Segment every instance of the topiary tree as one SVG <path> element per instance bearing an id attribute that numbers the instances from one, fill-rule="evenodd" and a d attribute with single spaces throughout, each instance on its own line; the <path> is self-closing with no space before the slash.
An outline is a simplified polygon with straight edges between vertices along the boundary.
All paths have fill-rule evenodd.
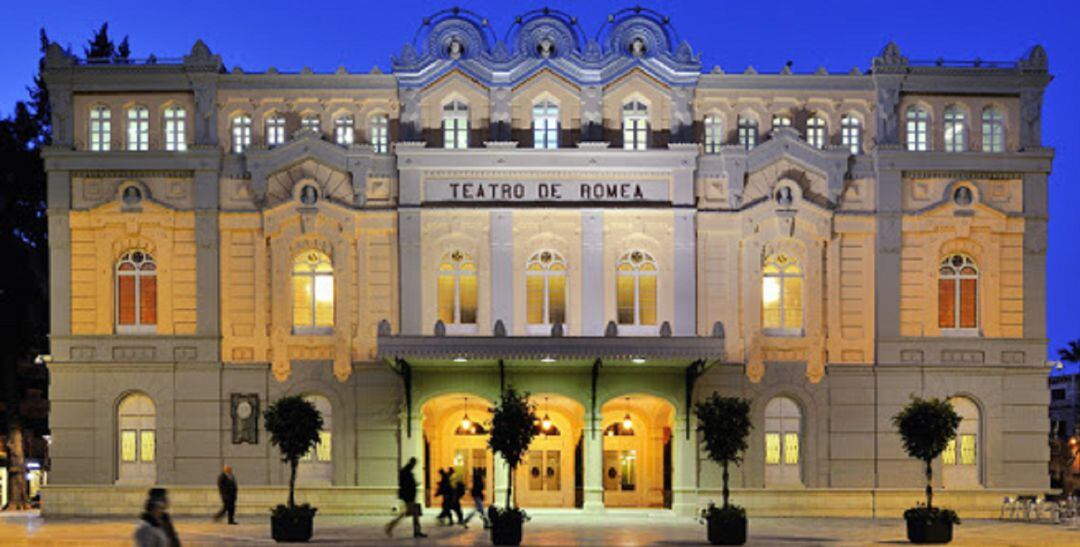
<path id="1" fill-rule="evenodd" d="M 924 399 L 915 397 L 891 420 L 901 436 L 904 448 L 908 455 L 925 462 L 926 492 L 926 506 L 928 510 L 933 508 L 932 503 L 933 494 L 932 483 L 932 461 L 939 456 L 956 436 L 956 431 L 962 419 L 955 411 L 948 401 L 935 398 Z"/>
<path id="2" fill-rule="evenodd" d="M 499 405 L 492 409 L 492 425 L 488 442 L 489 447 L 494 453 L 501 454 L 508 466 L 508 476 L 506 509 L 511 508 L 514 471 L 518 466 L 536 434 L 535 425 L 538 419 L 535 413 L 535 406 L 528 401 L 529 393 L 519 392 L 511 387 L 503 392 Z"/>
<path id="3" fill-rule="evenodd" d="M 723 494 L 723 508 L 729 508 L 729 465 L 733 463 L 737 465 L 742 462 L 742 454 L 748 447 L 747 439 L 752 427 L 749 415 L 750 403 L 748 399 L 724 397 L 715 392 L 706 400 L 694 404 L 694 412 L 698 420 L 698 430 L 702 435 L 702 440 L 709 458 L 722 467 Z"/>
<path id="4" fill-rule="evenodd" d="M 298 461 L 320 443 L 319 433 L 323 426 L 323 418 L 314 405 L 300 396 L 289 396 L 280 399 L 270 405 L 264 413 L 265 424 L 270 437 L 270 442 L 281 450 L 283 459 L 290 467 L 288 509 L 296 507 L 294 497 Z"/>

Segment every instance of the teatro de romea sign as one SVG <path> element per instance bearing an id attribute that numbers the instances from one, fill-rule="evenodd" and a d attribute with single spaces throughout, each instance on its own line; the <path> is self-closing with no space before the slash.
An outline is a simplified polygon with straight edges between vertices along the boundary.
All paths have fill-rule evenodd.
<path id="1" fill-rule="evenodd" d="M 493 202 L 503 203 L 554 202 L 572 202 L 653 203 L 670 201 L 668 182 L 660 180 L 564 180 L 552 181 L 530 180 L 470 180 L 437 179 L 425 181 L 424 202 L 478 204 Z"/>

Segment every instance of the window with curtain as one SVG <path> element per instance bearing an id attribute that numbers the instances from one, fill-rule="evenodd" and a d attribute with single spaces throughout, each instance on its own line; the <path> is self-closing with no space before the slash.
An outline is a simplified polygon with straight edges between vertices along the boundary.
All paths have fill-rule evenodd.
<path id="1" fill-rule="evenodd" d="M 111 111 L 107 106 L 98 105 L 91 109 L 89 115 L 89 147 L 91 151 L 109 151 L 111 147 Z"/>
<path id="2" fill-rule="evenodd" d="M 862 129 L 860 120 L 854 116 L 846 115 L 841 118 L 841 133 L 842 145 L 852 154 L 859 154 L 861 150 Z"/>
<path id="3" fill-rule="evenodd" d="M 950 152 L 965 152 L 967 149 L 967 137 L 966 114 L 961 108 L 955 105 L 950 105 L 945 109 L 943 117 L 944 127 L 944 141 L 945 151 Z"/>
<path id="4" fill-rule="evenodd" d="M 757 120 L 749 117 L 739 116 L 737 123 L 739 144 L 744 147 L 748 151 L 756 146 L 758 138 L 758 124 Z"/>
<path id="5" fill-rule="evenodd" d="M 137 332 L 141 331 L 152 332 L 156 325 L 156 304 L 157 288 L 156 275 L 157 271 L 156 264 L 152 256 L 142 250 L 132 250 L 123 254 L 115 267 L 116 319 L 117 332 Z"/>
<path id="6" fill-rule="evenodd" d="M 127 150 L 132 151 L 145 151 L 149 150 L 149 112 L 147 108 L 142 106 L 135 106 L 127 109 Z"/>
<path id="7" fill-rule="evenodd" d="M 1004 116 L 1000 110 L 994 107 L 988 107 L 982 111 L 982 151 L 987 152 L 1003 152 L 1005 147 L 1005 137 Z"/>
<path id="8" fill-rule="evenodd" d="M 546 327 L 556 323 L 565 323 L 566 297 L 566 279 L 567 271 L 566 264 L 561 255 L 552 251 L 544 250 L 531 256 L 525 268 L 526 284 L 526 308 L 527 324 Z"/>
<path id="9" fill-rule="evenodd" d="M 265 123 L 265 132 L 266 144 L 269 146 L 277 146 L 285 143 L 286 139 L 286 122 L 283 116 L 275 115 L 268 118 Z"/>
<path id="10" fill-rule="evenodd" d="M 635 250 L 623 255 L 616 266 L 617 288 L 617 319 L 619 325 L 640 326 L 648 326 L 655 325 L 657 320 L 657 280 L 658 270 L 656 262 L 651 255 L 643 251 Z"/>
<path id="11" fill-rule="evenodd" d="M 354 118 L 350 115 L 342 115 L 335 119 L 334 124 L 334 134 L 336 143 L 343 146 L 348 146 L 353 144 L 355 139 L 355 125 Z"/>
<path id="12" fill-rule="evenodd" d="M 438 318 L 446 325 L 475 325 L 477 321 L 477 266 L 470 256 L 457 250 L 445 255 L 439 265 L 438 274 Z"/>
<path id="13" fill-rule="evenodd" d="M 710 154 L 715 154 L 720 152 L 724 142 L 723 125 L 722 118 L 717 115 L 711 115 L 704 118 L 704 143 L 705 153 Z"/>
<path id="14" fill-rule="evenodd" d="M 928 133 L 929 129 L 929 113 L 924 109 L 917 106 L 911 106 L 906 109 L 905 118 L 906 148 L 910 151 L 927 151 L 929 147 Z"/>
<path id="15" fill-rule="evenodd" d="M 948 330 L 965 329 L 978 329 L 978 293 L 979 271 L 975 263 L 970 257 L 960 254 L 951 254 L 943 260 L 939 268 L 939 328 Z"/>
<path id="16" fill-rule="evenodd" d="M 767 331 L 782 334 L 801 334 L 803 327 L 803 271 L 795 258 L 785 254 L 777 254 L 769 257 L 765 262 L 762 271 L 762 327 Z"/>
<path id="17" fill-rule="evenodd" d="M 321 251 L 309 250 L 299 254 L 294 258 L 292 270 L 293 314 L 293 328 L 295 333 L 306 334 L 321 333 L 331 330 L 334 324 L 334 277 L 332 264 L 329 257 Z"/>
<path id="18" fill-rule="evenodd" d="M 469 109 L 468 105 L 460 101 L 454 101 L 450 102 L 443 106 L 443 115 L 442 124 L 443 128 L 444 148 L 451 149 L 466 149 L 469 145 Z"/>
<path id="19" fill-rule="evenodd" d="M 825 120 L 817 116 L 807 119 L 806 136 L 806 140 L 809 145 L 820 149 L 825 147 L 827 140 L 827 126 Z"/>
<path id="20" fill-rule="evenodd" d="M 623 146 L 625 150 L 647 150 L 649 129 L 648 108 L 643 102 L 632 100 L 623 105 L 622 114 Z"/>
<path id="21" fill-rule="evenodd" d="M 171 106 L 165 109 L 164 114 L 165 147 L 167 151 L 184 151 L 187 149 L 186 136 L 186 108 L 179 106 Z"/>
<path id="22" fill-rule="evenodd" d="M 533 132 L 534 148 L 539 149 L 556 149 L 559 145 L 559 106 L 549 101 L 542 101 L 534 104 L 532 114 L 533 118 L 532 122 Z"/>
<path id="23" fill-rule="evenodd" d="M 374 115 L 369 120 L 370 142 L 375 153 L 380 154 L 387 154 L 389 146 L 389 121 L 387 115 Z"/>
<path id="24" fill-rule="evenodd" d="M 239 115 L 232 118 L 232 130 L 233 152 L 239 154 L 244 153 L 251 144 L 252 136 L 252 122 L 250 117 L 246 115 Z"/>

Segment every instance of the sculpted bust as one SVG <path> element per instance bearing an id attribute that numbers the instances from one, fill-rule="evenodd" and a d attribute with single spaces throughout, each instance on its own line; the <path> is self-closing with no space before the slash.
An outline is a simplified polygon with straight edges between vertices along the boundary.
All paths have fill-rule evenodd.
<path id="1" fill-rule="evenodd" d="M 450 42 L 448 49 L 448 53 L 451 59 L 457 59 L 461 58 L 464 49 L 462 44 L 457 38 L 453 38 Z"/>
<path id="2" fill-rule="evenodd" d="M 646 49 L 644 40 L 639 37 L 632 40 L 630 47 L 630 53 L 636 57 L 640 57 L 644 55 Z"/>

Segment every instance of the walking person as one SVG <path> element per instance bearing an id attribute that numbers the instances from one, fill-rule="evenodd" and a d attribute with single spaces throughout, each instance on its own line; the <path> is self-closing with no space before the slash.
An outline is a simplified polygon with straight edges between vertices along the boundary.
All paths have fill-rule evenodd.
<path id="1" fill-rule="evenodd" d="M 417 461 L 415 457 L 410 459 L 401 469 L 398 476 L 398 497 L 403 503 L 402 511 L 386 526 L 385 531 L 388 537 L 392 537 L 393 530 L 400 521 L 407 516 L 411 516 L 413 524 L 413 536 L 419 538 L 428 537 L 421 530 L 420 520 L 421 512 L 421 506 L 415 501 L 417 493 L 417 483 L 413 473 Z"/>
<path id="2" fill-rule="evenodd" d="M 474 508 L 465 519 L 462 525 L 467 528 L 467 524 L 474 516 L 479 515 L 484 525 L 484 529 L 490 529 L 489 521 L 485 511 L 484 502 L 486 485 L 485 480 L 486 469 L 480 468 L 474 470 L 471 488 L 469 493 L 474 503 Z"/>
<path id="3" fill-rule="evenodd" d="M 167 491 L 163 488 L 152 488 L 148 493 L 148 497 L 144 506 L 144 511 L 140 517 L 140 522 L 133 535 L 133 546 L 138 547 L 180 547 L 180 541 L 168 513 L 168 504 Z"/>
<path id="4" fill-rule="evenodd" d="M 233 474 L 231 466 L 225 465 L 222 472 L 217 479 L 218 490 L 223 504 L 222 509 L 213 517 L 214 521 L 218 521 L 227 514 L 228 518 L 228 525 L 236 525 L 235 517 L 236 505 L 238 494 L 238 484 Z"/>
<path id="5" fill-rule="evenodd" d="M 452 491 L 451 502 L 451 512 L 457 516 L 457 523 L 465 527 L 461 502 L 464 497 L 466 492 L 466 488 L 464 484 L 460 479 L 454 483 Z"/>
<path id="6" fill-rule="evenodd" d="M 440 478 L 437 484 L 435 497 L 442 497 L 441 510 L 437 517 L 437 521 L 444 525 L 453 525 L 452 505 L 453 487 L 451 481 L 451 477 L 453 473 L 453 468 L 438 469 Z"/>

